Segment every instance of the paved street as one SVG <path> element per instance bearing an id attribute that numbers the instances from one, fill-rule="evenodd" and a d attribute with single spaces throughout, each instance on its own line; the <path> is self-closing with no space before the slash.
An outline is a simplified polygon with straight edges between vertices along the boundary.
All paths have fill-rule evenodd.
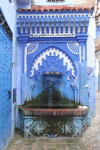
<path id="1" fill-rule="evenodd" d="M 87 130 L 83 133 L 82 137 L 68 138 L 38 138 L 28 139 L 22 138 L 20 134 L 16 134 L 13 140 L 7 150 L 100 150 L 100 93 L 96 93 L 96 117 L 91 120 L 91 126 L 87 128 Z"/>

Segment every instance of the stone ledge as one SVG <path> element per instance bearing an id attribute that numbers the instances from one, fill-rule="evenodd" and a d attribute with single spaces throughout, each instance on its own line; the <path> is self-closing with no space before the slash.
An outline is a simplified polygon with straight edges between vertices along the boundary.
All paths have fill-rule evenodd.
<path id="1" fill-rule="evenodd" d="M 49 116 L 47 115 L 52 116 L 83 116 L 87 114 L 88 112 L 88 107 L 82 106 L 78 108 L 70 109 L 43 109 L 37 108 L 39 109 L 29 108 L 23 108 L 23 106 L 19 106 L 20 111 L 21 109 L 22 115 L 27 116 L 47 116 L 45 115 Z"/>

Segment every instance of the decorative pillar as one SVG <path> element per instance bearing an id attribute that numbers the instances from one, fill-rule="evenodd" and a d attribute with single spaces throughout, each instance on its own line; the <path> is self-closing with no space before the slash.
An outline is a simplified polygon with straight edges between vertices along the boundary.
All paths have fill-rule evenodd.
<path id="1" fill-rule="evenodd" d="M 21 47 L 21 104 L 23 104 L 27 97 L 27 76 L 25 72 L 24 74 L 25 62 L 25 49 L 27 42 L 28 38 L 19 38 L 19 40 L 21 44 L 20 43 Z"/>
<path id="2" fill-rule="evenodd" d="M 87 55 L 86 50 L 86 42 L 82 43 L 81 42 L 82 50 L 82 56 L 81 54 L 82 61 L 81 65 L 82 73 L 81 79 L 82 83 L 81 87 L 82 85 L 82 90 L 81 88 L 82 92 L 81 90 L 82 94 L 81 92 L 82 96 L 82 104 L 88 106 L 89 106 L 88 94 L 88 90 L 87 79 L 87 66 L 86 53 Z"/>
<path id="3" fill-rule="evenodd" d="M 80 93 L 79 88 L 79 81 L 80 83 L 79 74 L 80 74 L 79 70 L 80 72 L 79 68 L 79 64 L 77 64 L 79 63 L 75 64 L 77 69 L 77 78 L 75 82 L 75 87 L 76 85 L 75 92 L 75 106 L 79 105 L 80 99 L 80 94 L 79 91 Z"/>
<path id="4" fill-rule="evenodd" d="M 87 97 L 88 93 L 88 89 L 86 88 L 87 80 L 87 58 L 86 54 L 87 54 L 86 44 L 87 36 L 85 37 L 83 36 L 82 38 L 81 36 L 76 38 L 78 38 L 79 46 L 80 44 L 79 48 L 80 46 L 79 51 L 79 91 L 80 95 L 79 93 L 80 97 L 80 104 L 88 106 L 89 105 L 88 100 L 88 95 Z"/>
<path id="5" fill-rule="evenodd" d="M 84 79 L 84 73 L 83 66 L 84 68 L 83 64 L 84 66 L 83 59 L 83 46 L 84 46 L 82 42 L 80 42 L 79 45 L 80 45 L 79 48 L 79 75 L 80 73 L 79 78 L 79 90 L 80 100 L 80 104 L 82 104 L 83 100 L 83 93 Z"/>

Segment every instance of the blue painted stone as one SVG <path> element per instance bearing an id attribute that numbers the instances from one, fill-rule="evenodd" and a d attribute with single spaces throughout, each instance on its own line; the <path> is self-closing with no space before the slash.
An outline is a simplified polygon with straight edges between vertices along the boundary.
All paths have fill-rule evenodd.
<path id="1" fill-rule="evenodd" d="M 51 133 L 49 137 L 52 138 L 54 138 L 56 136 L 52 134 Z"/>

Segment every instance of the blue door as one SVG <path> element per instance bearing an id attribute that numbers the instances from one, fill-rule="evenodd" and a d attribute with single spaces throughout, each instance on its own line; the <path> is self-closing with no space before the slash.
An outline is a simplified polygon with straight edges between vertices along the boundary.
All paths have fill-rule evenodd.
<path id="1" fill-rule="evenodd" d="M 0 150 L 2 149 L 4 150 L 7 146 L 11 139 L 11 123 L 12 117 L 11 113 L 12 111 L 12 100 L 11 96 L 12 84 L 12 44 L 9 38 L 4 29 L 3 29 L 1 25 L 0 26 Z"/>

